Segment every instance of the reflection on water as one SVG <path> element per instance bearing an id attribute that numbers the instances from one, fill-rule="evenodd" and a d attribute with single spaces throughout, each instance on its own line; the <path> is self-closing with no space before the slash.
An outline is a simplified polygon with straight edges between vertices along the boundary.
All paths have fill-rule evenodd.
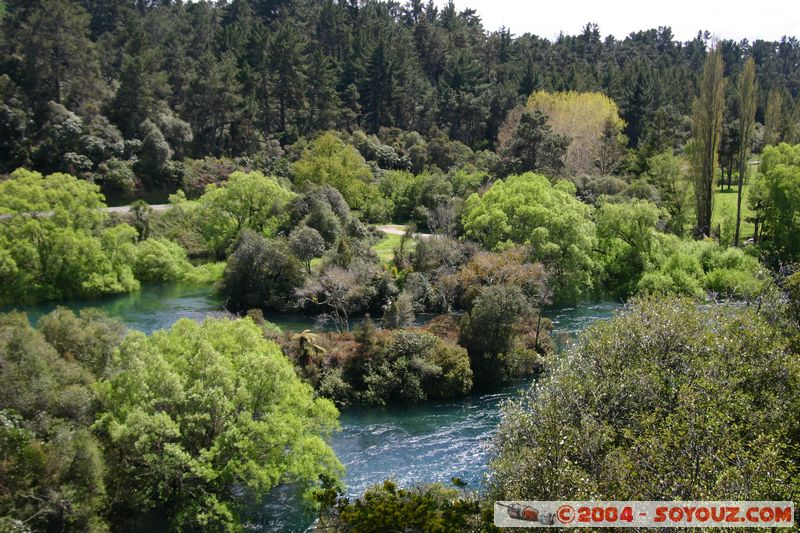
<path id="1" fill-rule="evenodd" d="M 452 477 L 459 477 L 478 490 L 487 471 L 489 456 L 488 446 L 500 419 L 500 404 L 528 384 L 520 384 L 497 393 L 470 397 L 456 401 L 397 407 L 348 408 L 341 413 L 341 430 L 334 434 L 331 445 L 346 468 L 347 493 L 352 496 L 361 494 L 368 486 L 393 478 L 400 486 L 431 482 L 449 482 Z M 136 293 L 91 301 L 74 300 L 57 303 L 77 311 L 86 307 L 96 307 L 124 321 L 129 327 L 147 332 L 169 327 L 178 318 L 200 319 L 223 309 L 223 300 L 209 287 L 189 287 L 177 285 L 145 286 Z M 570 307 L 550 309 L 545 313 L 551 320 L 562 347 L 595 320 L 609 318 L 622 305 L 615 301 L 597 300 Z M 307 516 L 297 512 L 296 500 L 284 489 L 281 494 L 271 496 L 251 518 L 251 530 L 301 530 L 309 524 Z M 265 318 L 290 331 L 316 327 L 313 320 L 301 315 L 273 315 Z M 23 307 L 33 322 L 55 308 L 56 303 Z"/>
<path id="2" fill-rule="evenodd" d="M 155 330 L 167 328 L 180 318 L 200 320 L 207 315 L 220 312 L 223 308 L 223 303 L 210 286 L 189 286 L 177 284 L 164 284 L 162 285 L 145 285 L 137 292 L 121 295 L 117 295 L 96 299 L 74 299 L 19 306 L 6 306 L 2 311 L 16 309 L 27 313 L 30 321 L 35 324 L 44 315 L 61 306 L 77 312 L 82 309 L 92 307 L 102 310 L 110 316 L 119 318 L 130 328 L 150 333 Z"/>

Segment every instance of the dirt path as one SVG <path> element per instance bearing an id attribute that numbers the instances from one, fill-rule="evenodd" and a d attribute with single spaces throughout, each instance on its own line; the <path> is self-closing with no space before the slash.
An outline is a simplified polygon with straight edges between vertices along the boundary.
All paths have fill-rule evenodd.
<path id="1" fill-rule="evenodd" d="M 401 235 L 405 234 L 407 227 L 402 225 L 395 225 L 392 224 L 388 225 L 380 225 L 376 226 L 377 229 L 384 232 L 384 233 L 396 235 Z M 424 233 L 414 233 L 412 236 L 419 239 L 427 239 L 433 236 L 432 234 Z"/>

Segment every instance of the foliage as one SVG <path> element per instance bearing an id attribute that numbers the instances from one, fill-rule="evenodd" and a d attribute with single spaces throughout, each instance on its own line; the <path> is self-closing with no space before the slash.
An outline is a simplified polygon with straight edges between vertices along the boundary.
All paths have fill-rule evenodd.
<path id="1" fill-rule="evenodd" d="M 335 491 L 329 491 L 321 495 L 320 499 L 330 507 L 320 518 L 319 528 L 365 532 L 400 531 L 459 531 L 466 532 L 483 530 L 484 525 L 481 521 L 480 504 L 476 497 L 468 496 L 457 489 L 438 484 L 427 485 L 411 489 L 398 488 L 392 481 L 385 481 L 382 485 L 371 487 L 359 498 L 354 501 L 338 496 Z"/>
<path id="2" fill-rule="evenodd" d="M 0 315 L 0 459 L 0 525 L 4 528 L 14 525 L 22 531 L 68 529 L 103 531 L 108 528 L 102 515 L 106 488 L 101 449 L 89 427 L 93 419 L 92 375 L 73 360 L 68 360 L 38 332 L 32 329 L 25 314 L 12 313 Z M 91 339 L 84 337 L 75 349 L 82 356 L 106 355 L 119 339 L 112 335 L 104 338 Z M 81 320 L 97 332 L 105 328 L 85 315 Z M 50 338 L 67 339 L 55 332 L 50 321 Z"/>
<path id="3" fill-rule="evenodd" d="M 375 294 L 375 288 L 373 284 L 375 273 L 372 265 L 360 259 L 351 261 L 349 265 L 343 266 L 334 263 L 325 268 L 317 275 L 306 279 L 304 285 L 296 290 L 296 301 L 299 306 L 322 310 L 320 320 L 332 322 L 337 331 L 349 331 L 350 316 L 368 309 Z"/>
<path id="4" fill-rule="evenodd" d="M 466 351 L 462 348 L 447 343 L 428 333 L 408 330 L 396 332 L 388 342 L 374 351 L 363 353 L 365 371 L 360 380 L 364 382 L 365 388 L 361 393 L 361 400 L 367 403 L 380 405 L 397 401 L 404 402 L 415 402 L 424 401 L 429 398 L 447 398 L 460 396 L 468 392 L 472 386 L 472 371 Z"/>
<path id="5" fill-rule="evenodd" d="M 657 227 L 661 211 L 652 203 L 646 200 L 634 200 L 627 203 L 605 203 L 597 210 L 596 217 L 598 243 L 604 274 L 610 280 L 612 285 L 623 288 L 624 293 L 631 292 L 631 288 L 635 286 L 643 272 L 648 268 L 657 243 Z"/>
<path id="6" fill-rule="evenodd" d="M 245 173 L 237 171 L 232 173 L 223 185 L 210 184 L 203 195 L 189 206 L 193 222 L 208 244 L 211 250 L 218 256 L 223 256 L 236 242 L 243 230 L 248 229 L 272 237 L 288 220 L 287 207 L 295 195 L 275 178 L 266 176 L 257 172 Z"/>
<path id="7" fill-rule="evenodd" d="M 552 186 L 544 176 L 529 173 L 510 177 L 503 181 L 497 182 L 482 196 L 474 194 L 466 200 L 462 222 L 466 236 L 476 240 L 491 249 L 501 249 L 513 243 L 530 245 L 532 249 L 532 258 L 543 263 L 557 284 L 556 294 L 563 299 L 585 293 L 592 285 L 591 273 L 596 267 L 591 255 L 596 241 L 595 225 L 589 218 L 590 208 L 575 198 L 573 185 L 563 182 Z"/>
<path id="8" fill-rule="evenodd" d="M 137 279 L 147 282 L 179 280 L 186 276 L 193 266 L 188 262 L 185 251 L 176 243 L 164 239 L 152 238 L 138 243 L 136 247 L 135 258 L 133 266 L 134 273 Z"/>
<path id="9" fill-rule="evenodd" d="M 232 310 L 243 311 L 253 308 L 259 308 L 281 310 L 289 306 L 296 289 L 302 286 L 304 277 L 301 263 L 292 253 L 286 243 L 280 240 L 269 240 L 251 230 L 245 230 L 241 235 L 236 246 L 227 263 L 220 290 Z"/>
<path id="10" fill-rule="evenodd" d="M 621 135 L 625 124 L 619 115 L 617 104 L 602 92 L 570 92 L 549 93 L 545 91 L 537 91 L 528 98 L 527 109 L 538 112 L 547 117 L 547 123 L 555 133 L 570 139 L 564 158 L 566 172 L 571 175 L 590 174 L 597 172 L 608 173 L 620 158 L 619 154 L 614 154 L 615 148 L 626 144 L 626 139 Z"/>
<path id="11" fill-rule="evenodd" d="M 367 207 L 369 201 L 379 199 L 378 191 L 371 182 L 373 178 L 371 170 L 357 150 L 341 141 L 334 133 L 327 132 L 314 139 L 303 152 L 300 158 L 292 167 L 295 183 L 299 186 L 309 182 L 320 185 L 330 185 L 338 190 L 350 206 L 356 209 L 362 209 Z"/>
<path id="12" fill-rule="evenodd" d="M 570 144 L 570 137 L 554 132 L 548 122 L 548 117 L 539 111 L 524 111 L 515 126 L 511 123 L 510 128 L 514 128 L 513 133 L 502 152 L 511 171 L 524 172 L 529 171 L 546 173 L 552 175 L 560 174 L 564 166 L 564 158 Z"/>
<path id="13" fill-rule="evenodd" d="M 797 238 L 798 228 L 798 213 L 800 213 L 800 145 L 791 146 L 785 143 L 775 147 L 766 147 L 762 156 L 761 172 L 763 176 L 763 200 L 760 205 L 754 205 L 763 223 L 761 232 L 763 244 L 774 257 L 781 260 L 790 261 L 800 257 L 800 243 Z M 762 199 L 758 190 L 750 190 L 751 196 L 757 202 Z"/>
<path id="14" fill-rule="evenodd" d="M 65 361 L 75 361 L 88 370 L 98 379 L 105 377 L 111 365 L 115 350 L 127 334 L 127 329 L 119 319 L 110 318 L 98 310 L 90 308 L 82 310 L 78 315 L 65 308 L 60 307 L 39 319 L 38 330 Z"/>
<path id="15" fill-rule="evenodd" d="M 668 213 L 667 229 L 680 237 L 684 236 L 685 228 L 689 221 L 689 210 L 692 199 L 692 183 L 687 174 L 687 166 L 684 160 L 668 151 L 652 156 L 647 162 L 649 169 L 645 174 L 647 181 L 656 187 L 659 192 L 659 203 Z"/>
<path id="16" fill-rule="evenodd" d="M 739 246 L 742 207 L 741 209 L 744 180 L 746 172 L 748 159 L 751 150 L 755 125 L 755 116 L 757 104 L 757 92 L 755 62 L 753 58 L 749 57 L 742 72 L 737 80 L 737 101 L 739 113 L 738 122 L 738 129 L 740 142 L 739 161 L 739 180 L 737 192 L 737 206 L 735 235 L 733 245 Z"/>
<path id="17" fill-rule="evenodd" d="M 758 295 L 763 289 L 768 278 L 767 274 L 757 259 L 744 253 L 741 249 L 723 247 L 708 241 L 682 241 L 672 236 L 659 236 L 658 252 L 637 284 L 637 291 L 646 293 L 690 295 L 703 299 L 709 291 L 725 298 L 750 299 Z"/>
<path id="18" fill-rule="evenodd" d="M 96 186 L 66 174 L 52 174 L 45 177 L 38 173 L 19 169 L 13 173 L 10 179 L 0 183 L 0 261 L 0 303 L 11 303 L 81 296 L 91 296 L 135 290 L 139 286 L 130 268 L 134 252 L 135 229 L 125 224 L 106 228 L 103 199 Z"/>
<path id="19" fill-rule="evenodd" d="M 608 321 L 599 321 L 584 332 L 574 351 L 549 362 L 550 372 L 522 398 L 508 403 L 494 445 L 497 456 L 492 462 L 490 499 L 575 499 L 698 500 L 713 498 L 740 500 L 771 498 L 791 500 L 797 492 L 796 461 L 797 418 L 789 415 L 798 409 L 800 369 L 795 356 L 784 351 L 780 334 L 752 309 L 725 305 L 699 306 L 692 300 L 659 298 L 633 301 L 620 315 Z"/>
<path id="20" fill-rule="evenodd" d="M 116 517 L 130 516 L 131 511 L 166 510 L 171 528 L 240 529 L 241 500 L 235 493 L 244 491 L 257 497 L 282 483 L 297 483 L 309 492 L 319 485 L 321 475 L 334 479 L 341 473 L 341 466 L 325 440 L 336 426 L 337 411 L 328 400 L 314 399 L 310 386 L 301 384 L 277 345 L 264 339 L 261 330 L 250 320 L 207 319 L 201 324 L 182 318 L 168 330 L 156 332 L 150 337 L 132 332 L 122 344 L 110 379 L 99 388 L 101 411 L 96 428 L 107 448 L 108 473 L 115 482 L 110 497 Z"/>
<path id="21" fill-rule="evenodd" d="M 725 105 L 725 91 L 724 66 L 720 47 L 718 46 L 710 51 L 704 64 L 699 97 L 695 99 L 693 106 L 693 144 L 691 161 L 696 203 L 697 221 L 695 232 L 697 237 L 709 236 L 712 211 L 712 189 L 718 166 L 718 150 L 720 141 L 723 113 Z"/>
<path id="22" fill-rule="evenodd" d="M 476 383 L 482 387 L 495 386 L 500 383 L 512 381 L 517 378 L 532 373 L 539 363 L 539 357 L 533 346 L 525 346 L 521 333 L 531 326 L 533 311 L 531 303 L 518 285 L 497 284 L 486 287 L 475 300 L 469 313 L 462 318 L 459 344 L 465 347 L 470 355 L 471 365 L 475 373 Z"/>
<path id="23" fill-rule="evenodd" d="M 318 231 L 307 226 L 299 226 L 290 233 L 288 243 L 289 247 L 297 258 L 305 263 L 307 273 L 311 273 L 311 260 L 322 255 L 325 249 L 325 241 Z"/>
<path id="24" fill-rule="evenodd" d="M 35 3 L 7 2 L 0 32 L 0 143 L 0 172 L 28 165 L 42 172 L 69 171 L 98 181 L 111 166 L 117 176 L 104 182 L 111 186 L 127 167 L 136 169 L 136 188 L 174 186 L 183 182 L 189 195 L 231 171 L 222 160 L 238 158 L 237 166 L 288 175 L 295 141 L 335 127 L 343 133 L 378 169 L 449 170 L 471 163 L 491 173 L 497 159 L 490 150 L 503 146 L 504 124 L 526 98 L 540 90 L 549 94 L 606 95 L 619 107 L 631 148 L 638 148 L 643 160 L 666 149 L 681 147 L 707 45 L 704 33 L 681 43 L 667 26 L 632 33 L 619 39 L 602 39 L 597 24 L 587 24 L 580 32 L 551 39 L 529 34 L 513 36 L 509 28 L 488 29 L 474 9 L 414 2 L 396 6 L 380 2 L 354 14 L 348 4 L 332 3 L 309 9 L 278 9 L 268 2 L 149 2 L 113 4 L 48 0 Z M 781 40 L 719 41 L 725 53 L 726 73 L 740 73 L 748 56 L 755 59 L 757 81 L 770 92 L 758 102 L 757 117 L 764 117 L 767 144 L 790 140 L 797 132 L 793 101 L 799 89 L 794 73 L 799 44 L 791 36 Z M 83 123 L 65 138 L 58 132 L 48 110 L 52 101 Z M 184 174 L 179 163 L 186 158 L 215 160 L 202 168 L 189 161 Z M 611 149 L 619 140 L 614 128 L 608 130 Z M 612 169 L 599 158 L 593 172 Z M 370 210 L 379 202 L 364 203 Z"/>

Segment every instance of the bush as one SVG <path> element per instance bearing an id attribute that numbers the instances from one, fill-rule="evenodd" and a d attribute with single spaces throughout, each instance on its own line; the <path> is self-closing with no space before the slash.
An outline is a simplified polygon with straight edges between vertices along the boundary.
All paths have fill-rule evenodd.
<path id="1" fill-rule="evenodd" d="M 724 248 L 711 241 L 683 241 L 674 236 L 659 235 L 659 251 L 655 254 L 646 271 L 636 286 L 636 290 L 643 294 L 655 293 L 687 295 L 702 299 L 710 291 L 727 298 L 742 299 L 752 298 L 762 291 L 769 277 L 757 260 L 738 248 Z"/>
<path id="2" fill-rule="evenodd" d="M 479 501 L 454 488 L 450 488 L 440 484 L 434 484 L 407 490 L 397 488 L 393 482 L 385 481 L 382 485 L 369 488 L 362 497 L 352 501 L 346 498 L 337 498 L 337 492 L 331 491 L 321 494 L 320 498 L 328 508 L 327 512 L 321 515 L 318 529 L 338 531 L 378 532 L 383 531 L 484 531 L 486 526 L 482 517 Z"/>
<path id="3" fill-rule="evenodd" d="M 128 331 L 124 324 L 118 319 L 112 319 L 96 309 L 85 309 L 78 315 L 65 308 L 60 307 L 41 318 L 37 326 L 47 342 L 57 350 L 60 356 L 66 360 L 74 360 L 93 373 L 96 378 L 105 377 L 110 366 L 115 350 L 123 340 Z"/>
<path id="4" fill-rule="evenodd" d="M 293 302 L 295 290 L 302 286 L 304 278 L 302 264 L 291 252 L 285 242 L 280 240 L 269 240 L 252 231 L 244 231 L 227 263 L 222 281 L 221 292 L 227 299 L 227 304 L 232 311 L 244 311 L 255 308 L 283 310 Z"/>
<path id="5" fill-rule="evenodd" d="M 179 280 L 187 276 L 192 269 L 192 265 L 188 262 L 185 250 L 178 244 L 164 239 L 150 238 L 137 244 L 133 269 L 135 275 L 140 281 L 149 282 L 159 282 Z"/>
<path id="6" fill-rule="evenodd" d="M 569 354 L 548 361 L 550 371 L 521 398 L 506 405 L 495 442 L 489 497 L 494 500 L 572 498 L 579 499 L 694 500 L 715 499 L 728 500 L 793 499 L 800 489 L 795 472 L 800 419 L 793 415 L 800 407 L 800 363 L 795 355 L 786 352 L 780 333 L 752 309 L 728 305 L 700 306 L 692 299 L 659 298 L 632 301 L 621 314 L 608 321 L 598 321 L 581 335 L 579 342 Z"/>

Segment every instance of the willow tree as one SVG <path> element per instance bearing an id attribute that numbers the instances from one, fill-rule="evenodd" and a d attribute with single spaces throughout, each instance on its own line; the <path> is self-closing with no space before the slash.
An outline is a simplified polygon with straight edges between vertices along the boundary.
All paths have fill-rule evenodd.
<path id="1" fill-rule="evenodd" d="M 742 190 L 746 168 L 751 146 L 750 142 L 753 132 L 755 121 L 757 90 L 754 58 L 750 57 L 747 61 L 737 80 L 737 96 L 739 112 L 738 123 L 740 141 L 739 154 L 739 176 L 737 198 L 737 209 L 734 246 L 738 246 L 740 233 L 741 212 Z"/>
<path id="2" fill-rule="evenodd" d="M 697 223 L 695 231 L 698 237 L 709 235 L 712 211 L 712 186 L 718 165 L 717 154 L 721 135 L 722 119 L 725 106 L 725 88 L 724 67 L 720 47 L 714 47 L 709 52 L 705 62 L 703 76 L 700 85 L 700 94 L 695 100 L 693 106 L 693 134 L 695 145 L 692 159 L 694 184 L 697 208 Z"/>

